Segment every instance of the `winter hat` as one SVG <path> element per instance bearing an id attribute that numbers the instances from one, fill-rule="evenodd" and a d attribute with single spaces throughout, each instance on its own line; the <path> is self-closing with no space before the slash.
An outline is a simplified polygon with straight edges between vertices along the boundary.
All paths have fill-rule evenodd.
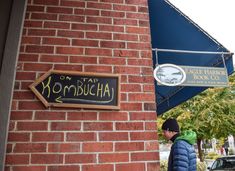
<path id="1" fill-rule="evenodd" d="M 162 130 L 172 131 L 175 132 L 179 132 L 179 126 L 176 119 L 168 119 L 163 123 L 162 128 Z"/>

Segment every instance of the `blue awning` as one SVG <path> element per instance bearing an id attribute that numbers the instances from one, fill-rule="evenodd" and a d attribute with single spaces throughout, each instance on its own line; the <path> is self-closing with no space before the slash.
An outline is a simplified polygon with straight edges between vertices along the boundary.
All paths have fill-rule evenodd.
<path id="1" fill-rule="evenodd" d="M 149 6 L 150 20 L 152 43 L 152 48 L 163 49 L 183 50 L 190 51 L 220 52 L 230 52 L 212 37 L 167 0 L 148 0 Z M 153 55 L 154 67 L 155 68 L 156 63 L 161 64 L 169 63 L 177 65 L 194 66 L 220 67 L 224 67 L 227 69 L 228 75 L 232 74 L 233 70 L 232 53 L 226 53 L 224 56 L 226 66 L 224 66 L 223 59 L 221 54 L 214 54 L 184 53 L 180 53 L 165 51 L 161 51 L 157 52 L 157 62 L 155 51 L 153 51 Z M 173 87 L 163 86 L 158 86 L 156 82 L 155 87 L 157 103 L 157 114 L 160 115 L 174 107 L 196 95 L 209 87 L 187 87 L 177 86 Z"/>

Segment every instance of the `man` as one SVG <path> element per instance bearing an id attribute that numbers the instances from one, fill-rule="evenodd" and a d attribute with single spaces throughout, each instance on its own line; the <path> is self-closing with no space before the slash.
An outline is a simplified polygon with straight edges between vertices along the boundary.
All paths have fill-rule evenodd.
<path id="1" fill-rule="evenodd" d="M 196 133 L 192 131 L 187 131 L 180 133 L 179 125 L 175 119 L 168 119 L 163 123 L 162 128 L 164 137 L 168 140 L 170 140 L 174 143 L 171 147 L 171 149 L 168 161 L 168 171 L 196 171 L 196 155 L 195 150 L 193 144 L 195 143 L 196 139 Z"/>

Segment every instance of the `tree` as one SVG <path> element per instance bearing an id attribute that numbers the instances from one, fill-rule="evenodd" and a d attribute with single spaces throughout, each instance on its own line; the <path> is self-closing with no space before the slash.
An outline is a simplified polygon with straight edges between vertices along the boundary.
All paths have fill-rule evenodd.
<path id="1" fill-rule="evenodd" d="M 168 118 L 176 118 L 180 124 L 181 130 L 185 130 L 190 129 L 197 133 L 197 141 L 199 156 L 200 160 L 203 161 L 203 156 L 202 152 L 201 145 L 202 140 L 208 140 L 214 138 L 224 138 L 230 135 L 235 135 L 235 84 L 234 82 L 235 78 L 235 73 L 230 78 L 230 86 L 225 88 L 210 88 L 175 108 L 167 112 L 160 118 L 159 123 L 160 124 Z"/>

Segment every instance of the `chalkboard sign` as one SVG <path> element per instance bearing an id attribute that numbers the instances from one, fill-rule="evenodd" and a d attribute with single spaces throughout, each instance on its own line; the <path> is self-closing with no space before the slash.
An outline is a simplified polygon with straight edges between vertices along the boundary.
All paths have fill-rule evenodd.
<path id="1" fill-rule="evenodd" d="M 74 72 L 70 71 L 50 70 L 30 85 L 30 88 L 46 107 L 52 106 L 61 107 L 91 108 L 104 109 L 120 109 L 120 76 L 115 74 L 100 74 L 94 73 Z"/>

